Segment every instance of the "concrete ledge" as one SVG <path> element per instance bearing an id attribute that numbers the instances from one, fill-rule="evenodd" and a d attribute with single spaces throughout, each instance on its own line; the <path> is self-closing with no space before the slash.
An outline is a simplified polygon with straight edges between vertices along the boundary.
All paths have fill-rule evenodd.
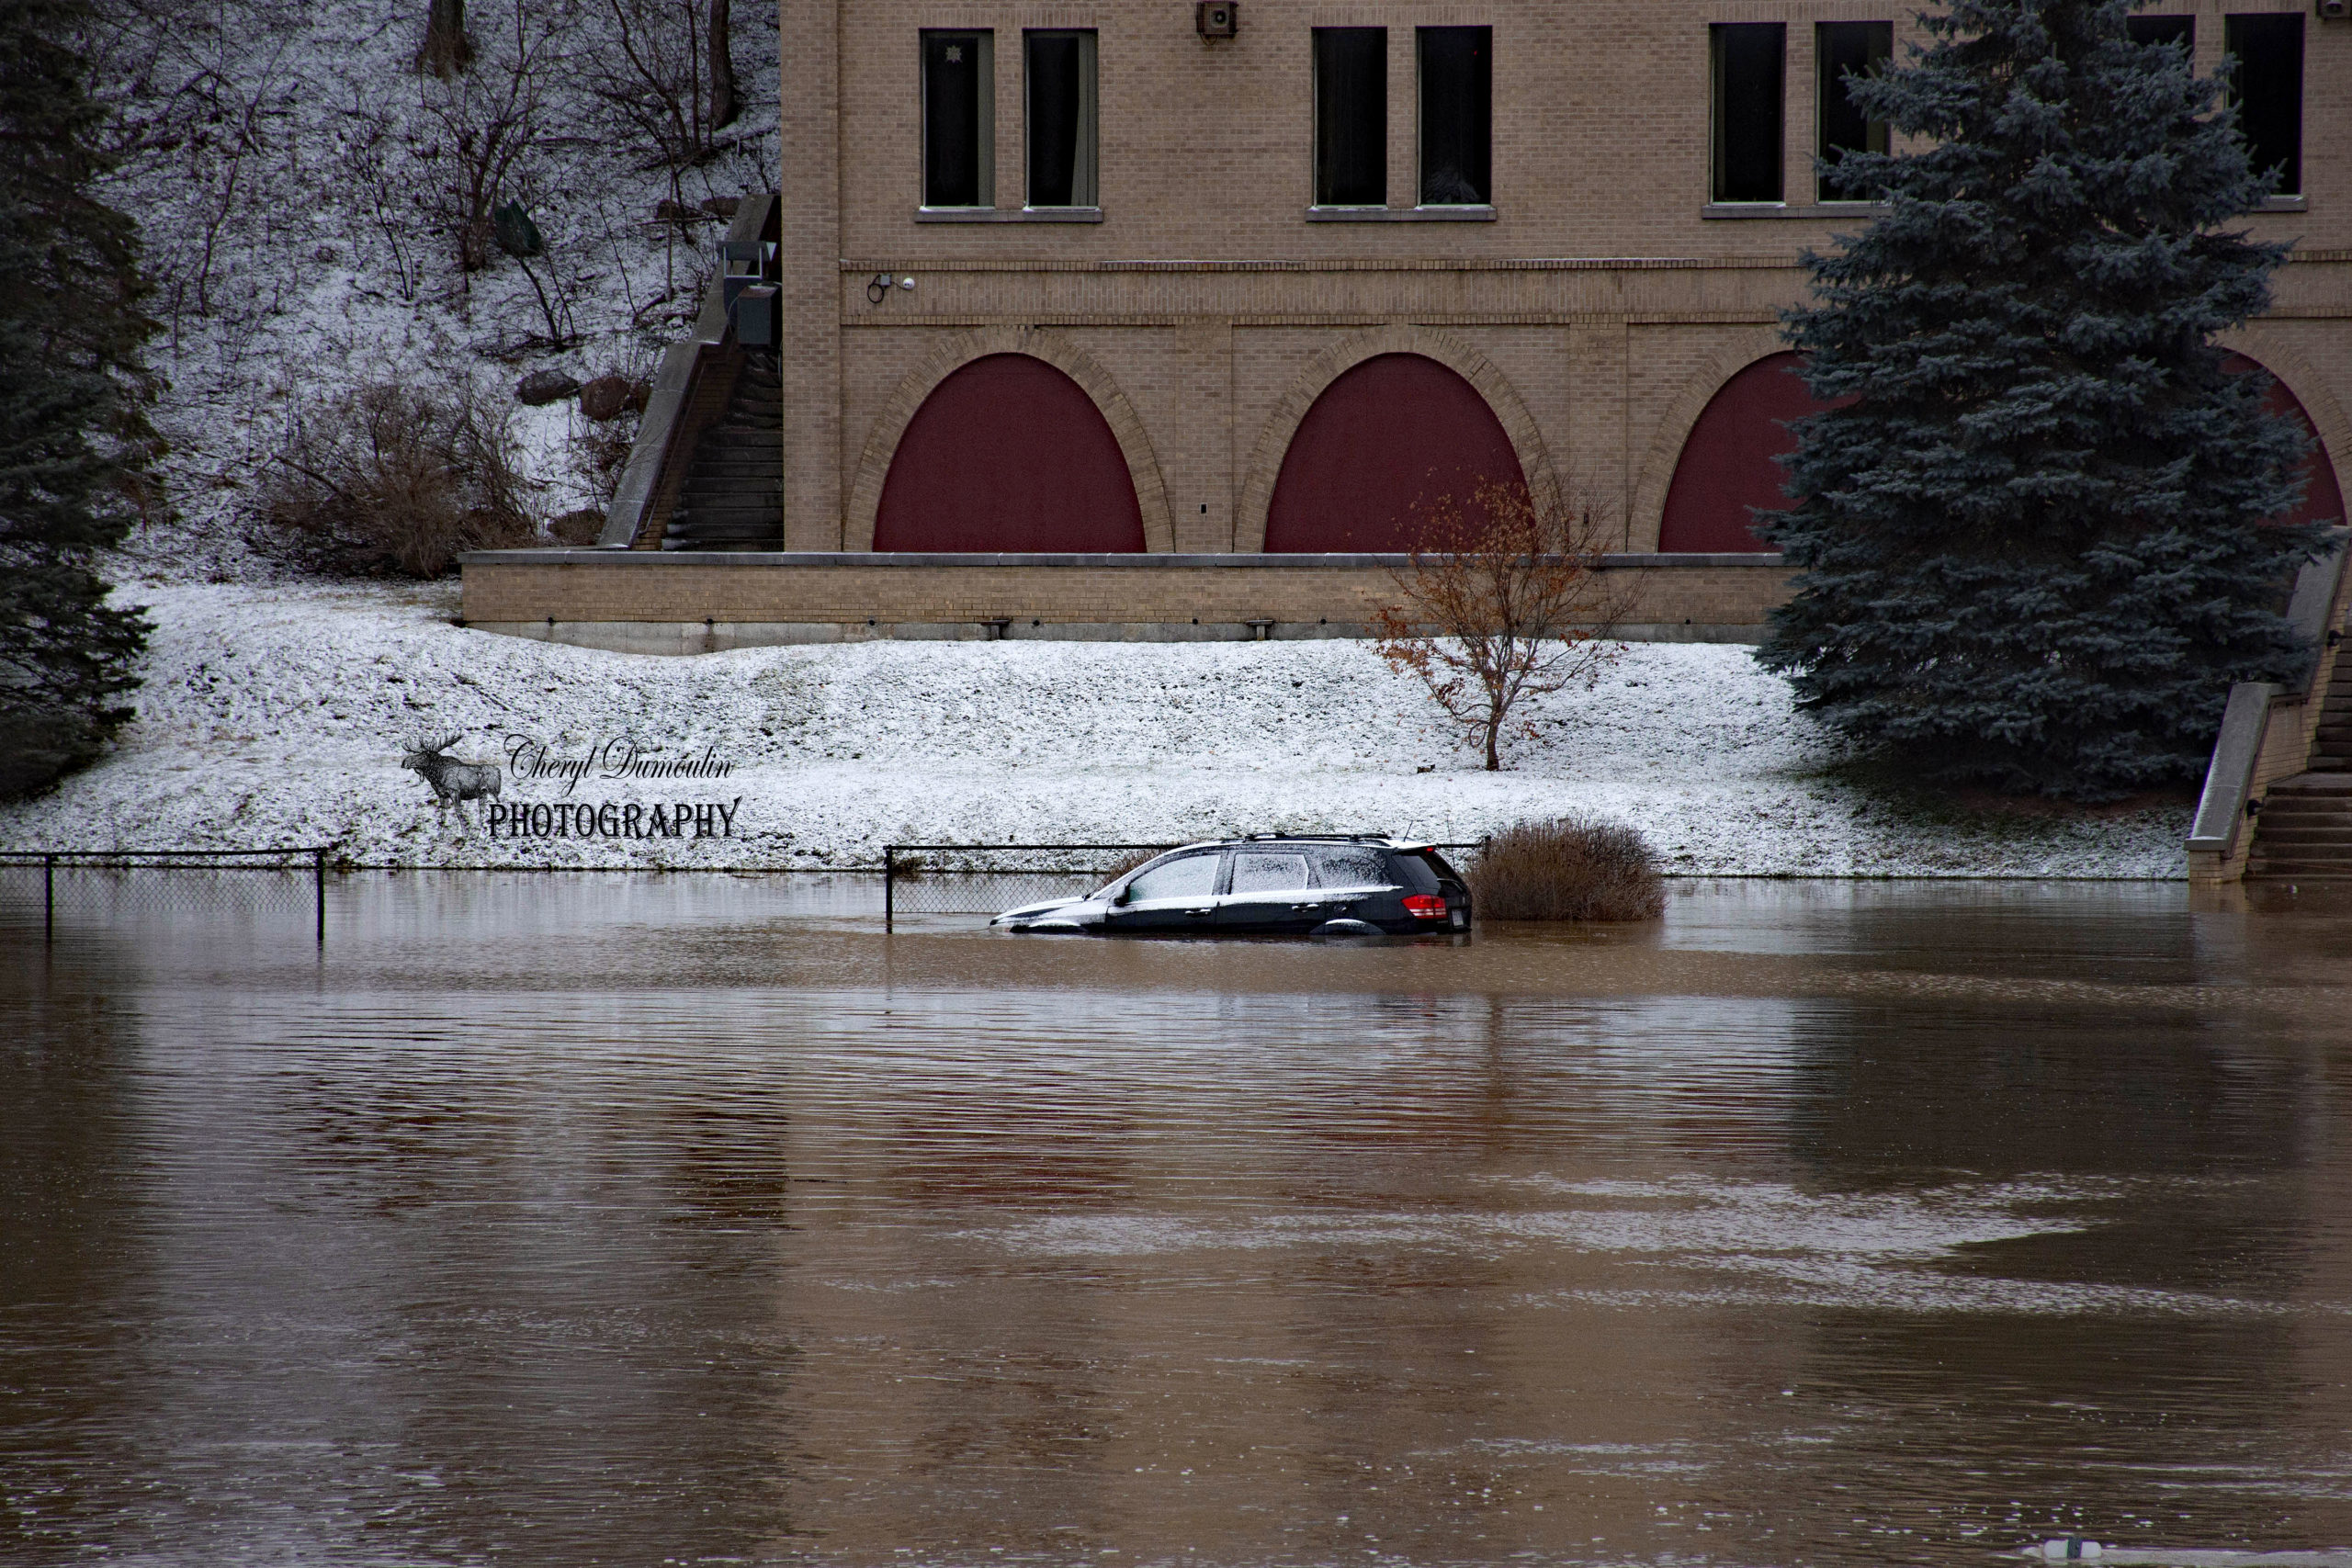
<path id="1" fill-rule="evenodd" d="M 1138 643 L 1174 643 L 1368 638 L 1376 634 L 1369 625 L 1351 623 L 1046 623 L 1039 619 L 1029 623 L 910 622 L 868 625 L 826 622 L 673 622 L 609 621 L 467 622 L 471 630 L 608 651 L 666 656 L 687 656 L 752 648 L 820 645 L 888 640 L 981 640 Z M 1643 624 L 1616 627 L 1614 636 L 1627 641 L 1751 643 L 1760 640 L 1761 629 L 1751 626 Z"/>
<path id="2" fill-rule="evenodd" d="M 692 653 L 741 647 L 887 637 L 1157 641 L 1369 636 L 1383 609 L 1401 600 L 1394 574 L 1409 558 L 1385 555 L 942 555 L 855 552 L 665 552 L 548 549 L 472 553 L 464 557 L 463 621 L 507 633 L 633 651 Z M 1790 572 L 1774 555 L 1687 556 L 1643 554 L 1605 557 L 1601 592 L 1624 601 L 1619 635 L 1646 640 L 1755 641 L 1786 590 Z"/>
<path id="3" fill-rule="evenodd" d="M 1138 570 L 1238 569 L 1282 571 L 1409 567 L 1412 558 L 1403 553 L 1171 553 L 1142 551 L 1120 553 L 955 553 L 867 551 L 687 551 L 636 552 L 623 557 L 599 548 L 558 547 L 464 552 L 458 558 L 463 568 L 589 564 L 638 570 L 662 566 L 741 570 L 778 567 L 878 569 L 1030 567 Z M 1603 554 L 1603 568 L 1659 570 L 1731 567 L 1780 569 L 1779 553 L 1625 553 Z"/>

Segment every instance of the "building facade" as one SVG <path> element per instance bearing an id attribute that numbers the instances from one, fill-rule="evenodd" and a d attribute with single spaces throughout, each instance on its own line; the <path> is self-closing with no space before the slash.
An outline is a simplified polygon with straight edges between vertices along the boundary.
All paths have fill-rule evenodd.
<path id="1" fill-rule="evenodd" d="M 1810 406 L 1781 353 L 1775 312 L 1803 297 L 1798 254 L 1869 217 L 1814 160 L 1885 141 L 1845 100 L 1843 75 L 1913 41 L 1903 8 L 1869 0 L 1565 0 L 1023 4 L 1002 0 L 785 0 L 781 251 L 785 547 L 793 550 L 1277 552 L 1396 549 L 1409 541 L 1413 503 L 1515 468 L 1540 495 L 1574 488 L 1602 504 L 1623 551 L 1752 551 L 1747 507 L 1776 502 L 1782 421 Z M 2352 443 L 2352 22 L 2323 19 L 2305 0 L 2156 0 L 2137 26 L 2187 42 L 2202 72 L 2239 56 L 2241 113 L 2258 157 L 2281 166 L 2283 192 L 2248 227 L 2297 243 L 2271 312 L 2232 344 L 2271 372 L 2321 439 L 2311 507 L 2339 511 L 2331 455 Z"/>

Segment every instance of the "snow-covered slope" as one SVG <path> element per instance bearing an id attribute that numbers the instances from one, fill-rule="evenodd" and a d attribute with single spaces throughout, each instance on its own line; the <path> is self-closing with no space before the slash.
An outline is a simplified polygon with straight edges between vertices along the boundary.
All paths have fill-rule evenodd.
<path id="1" fill-rule="evenodd" d="M 161 471 L 172 513 L 141 527 L 127 547 L 133 573 L 168 578 L 267 578 L 242 546 L 251 489 L 294 422 L 360 381 L 399 378 L 445 392 L 462 380 L 513 415 L 521 460 L 540 512 L 551 515 L 592 501 L 569 439 L 581 428 L 573 402 L 515 406 L 517 378 L 544 368 L 583 379 L 612 369 L 644 374 L 696 309 L 720 223 L 660 221 L 662 203 L 694 213 L 704 199 L 775 188 L 778 31 L 775 6 L 737 0 L 731 31 L 742 108 L 701 160 L 673 174 L 615 107 L 619 27 L 667 28 L 635 39 L 640 57 L 673 73 L 703 9 L 639 0 L 477 0 L 466 12 L 477 55 L 469 72 L 444 81 L 414 69 L 427 8 L 422 0 L 101 0 L 108 23 L 91 39 L 97 92 L 114 112 L 111 138 L 122 158 L 102 194 L 139 221 L 156 289 L 149 309 L 164 323 L 150 357 L 169 384 L 153 417 L 172 447 Z M 529 269 L 491 244 L 481 271 L 460 268 L 458 232 L 478 165 L 497 164 L 492 198 L 521 203 L 546 242 Z M 504 152 L 477 160 L 494 134 Z"/>
<path id="2" fill-rule="evenodd" d="M 840 865 L 874 863 L 885 842 L 1159 841 L 1272 829 L 1381 829 L 1459 840 L 1529 817 L 1589 810 L 1639 825 L 1677 871 L 1729 874 L 2178 875 L 2186 813 L 2165 810 L 2100 820 L 1907 817 L 1817 772 L 1834 749 L 1791 710 L 1787 688 L 1739 647 L 1634 644 L 1594 689 L 1559 693 L 1536 710 L 1543 739 L 1513 745 L 1509 771 L 1488 775 L 1438 725 L 1418 687 L 1352 641 L 1185 645 L 882 642 L 668 659 L 577 649 L 457 628 L 452 592 L 190 585 L 137 590 L 160 624 L 139 709 L 119 753 L 40 800 L 0 811 L 0 844 L 12 848 L 237 846 L 333 841 L 358 862 L 422 864 Z M 731 771 L 707 779 L 508 778 L 505 804 L 740 802 L 730 835 L 497 840 L 429 803 L 424 783 L 397 765 L 406 743 L 455 734 L 457 756 L 507 763 L 518 739 L 566 759 L 621 739 L 661 759 L 712 757 Z"/>

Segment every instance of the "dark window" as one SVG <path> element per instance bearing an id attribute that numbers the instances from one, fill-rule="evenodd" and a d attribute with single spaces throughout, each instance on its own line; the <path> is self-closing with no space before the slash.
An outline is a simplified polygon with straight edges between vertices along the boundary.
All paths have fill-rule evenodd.
<path id="1" fill-rule="evenodd" d="M 1317 886 L 1327 888 L 1387 886 L 1390 882 L 1383 851 L 1369 845 L 1332 845 L 1312 847 L 1307 852 L 1315 869 Z"/>
<path id="2" fill-rule="evenodd" d="M 1887 122 L 1870 118 L 1849 97 L 1850 79 L 1875 75 L 1892 56 L 1892 22 L 1836 22 L 1816 25 L 1816 70 L 1818 84 L 1819 154 L 1825 165 L 1820 176 L 1820 200 L 1876 200 L 1882 193 L 1841 179 L 1837 166 L 1849 152 L 1887 152 L 1889 146 Z"/>
<path id="3" fill-rule="evenodd" d="M 1439 27 L 1418 28 L 1420 175 L 1419 204 L 1432 206 L 1485 204 L 1490 200 L 1492 29 L 1486 27 Z"/>
<path id="4" fill-rule="evenodd" d="M 1712 162 L 1712 199 L 1720 203 L 1782 200 L 1783 67 L 1786 28 L 1780 23 L 1713 24 L 1711 28 L 1713 89 Z"/>
<path id="5" fill-rule="evenodd" d="M 1032 31 L 1025 35 L 1026 65 L 1027 205 L 1034 207 L 1096 206 L 1096 34 L 1091 31 Z"/>
<path id="6" fill-rule="evenodd" d="M 992 35 L 985 31 L 927 31 L 922 32 L 924 179 L 923 205 L 933 207 L 986 207 L 993 204 L 993 107 Z"/>
<path id="7" fill-rule="evenodd" d="M 2225 19 L 2225 49 L 2235 62 L 2232 96 L 2255 171 L 2278 170 L 2276 193 L 2291 195 L 2301 192 L 2300 171 L 2302 113 L 2303 17 L 2300 12 L 2229 16 Z"/>
<path id="8" fill-rule="evenodd" d="M 1392 865 L 1401 885 L 1417 893 L 1436 893 L 1443 884 L 1462 884 L 1461 874 L 1434 850 L 1396 853 L 1392 858 Z"/>
<path id="9" fill-rule="evenodd" d="M 1315 28 L 1314 33 L 1316 142 L 1315 203 L 1329 206 L 1384 206 L 1386 198 L 1386 29 L 1383 28 Z"/>
<path id="10" fill-rule="evenodd" d="M 2158 44 L 2179 45 L 2192 51 L 2194 43 L 2194 17 L 2187 15 L 2134 16 L 2127 19 L 2127 34 L 2134 43 L 2143 45 Z"/>

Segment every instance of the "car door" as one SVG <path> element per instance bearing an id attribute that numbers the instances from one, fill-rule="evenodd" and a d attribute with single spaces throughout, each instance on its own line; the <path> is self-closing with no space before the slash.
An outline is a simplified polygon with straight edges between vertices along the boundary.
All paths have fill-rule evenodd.
<path id="1" fill-rule="evenodd" d="M 1179 856 L 1148 868 L 1129 882 L 1119 902 L 1113 906 L 1104 919 L 1107 931 L 1124 933 L 1145 934 L 1213 930 L 1224 855 L 1219 850 L 1206 850 Z"/>
<path id="2" fill-rule="evenodd" d="M 1314 892 L 1306 851 L 1302 845 L 1274 845 L 1238 847 L 1230 852 L 1230 885 L 1215 918 L 1217 930 L 1230 934 L 1307 931 L 1327 919 Z"/>

